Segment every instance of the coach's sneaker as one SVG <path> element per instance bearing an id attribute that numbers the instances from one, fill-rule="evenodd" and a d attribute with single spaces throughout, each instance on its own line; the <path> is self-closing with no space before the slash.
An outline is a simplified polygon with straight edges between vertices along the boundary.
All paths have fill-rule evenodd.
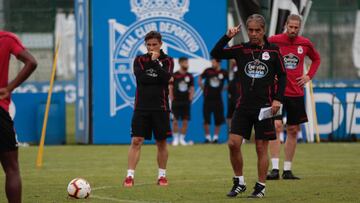
<path id="1" fill-rule="evenodd" d="M 168 185 L 168 181 L 166 177 L 160 177 L 158 180 L 157 184 L 160 186 L 167 186 Z"/>
<path id="2" fill-rule="evenodd" d="M 294 175 L 293 174 L 291 170 L 285 171 L 284 169 L 282 176 L 283 179 L 292 180 L 297 180 L 301 178 L 297 177 Z"/>
<path id="3" fill-rule="evenodd" d="M 229 197 L 236 197 L 238 194 L 246 191 L 246 185 L 240 185 L 239 183 L 239 179 L 234 177 L 233 180 L 233 186 L 231 190 L 227 195 Z"/>
<path id="4" fill-rule="evenodd" d="M 265 186 L 260 184 L 261 183 L 256 182 L 256 184 L 255 184 L 253 193 L 249 196 L 247 197 L 252 198 L 260 198 L 264 197 L 265 193 Z"/>
<path id="5" fill-rule="evenodd" d="M 134 181 L 133 177 L 129 176 L 127 177 L 126 178 L 123 183 L 123 186 L 126 187 L 133 187 L 134 185 Z"/>
<path id="6" fill-rule="evenodd" d="M 279 180 L 280 176 L 279 174 L 279 170 L 277 169 L 272 169 L 268 174 L 266 178 L 268 180 Z"/>

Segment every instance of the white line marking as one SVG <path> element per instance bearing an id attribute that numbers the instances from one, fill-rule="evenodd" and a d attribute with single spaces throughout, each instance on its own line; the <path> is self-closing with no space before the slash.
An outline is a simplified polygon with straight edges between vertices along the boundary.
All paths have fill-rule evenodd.
<path id="1" fill-rule="evenodd" d="M 92 198 L 96 199 L 109 201 L 116 202 L 121 202 L 136 203 L 148 203 L 150 202 L 144 201 L 129 200 L 125 199 L 120 199 L 108 197 L 104 197 L 95 195 L 91 195 L 90 198 Z"/>

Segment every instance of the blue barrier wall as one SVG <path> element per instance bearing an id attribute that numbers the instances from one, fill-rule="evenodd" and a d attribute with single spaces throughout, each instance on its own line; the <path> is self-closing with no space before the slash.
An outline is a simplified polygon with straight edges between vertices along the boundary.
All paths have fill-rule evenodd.
<path id="1" fill-rule="evenodd" d="M 15 127 L 19 142 L 39 143 L 43 122 L 47 97 L 47 93 L 14 93 L 12 96 L 13 105 L 12 103 L 10 113 L 14 118 Z M 57 93 L 53 93 L 51 103 L 48 120 L 47 127 L 45 144 L 65 144 L 66 126 L 66 121 L 65 117 L 66 113 L 65 92 L 59 92 Z"/>

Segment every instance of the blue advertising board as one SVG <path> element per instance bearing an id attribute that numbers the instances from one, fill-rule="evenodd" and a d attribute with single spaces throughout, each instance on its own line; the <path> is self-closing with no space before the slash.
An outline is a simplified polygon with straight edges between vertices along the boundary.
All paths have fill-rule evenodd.
<path id="1" fill-rule="evenodd" d="M 94 144 L 121 144 L 130 142 L 130 126 L 133 109 L 136 84 L 132 69 L 133 60 L 137 55 L 147 53 L 144 44 L 144 35 L 151 30 L 159 31 L 163 36 L 163 50 L 175 59 L 175 72 L 178 68 L 177 59 L 182 56 L 188 57 L 190 65 L 189 71 L 194 75 L 196 80 L 201 72 L 210 65 L 210 51 L 216 42 L 226 31 L 227 1 L 211 0 L 207 1 L 185 0 L 168 0 L 156 1 L 134 0 L 109 0 L 105 1 L 93 0 L 91 4 L 93 52 L 92 81 L 92 105 L 93 110 L 92 115 L 93 123 L 92 128 Z M 202 142 L 204 138 L 202 111 L 203 100 L 201 89 L 195 84 L 195 97 L 192 107 L 192 119 L 189 125 L 188 141 Z M 220 142 L 227 140 L 227 127 L 223 125 L 220 135 Z"/>
<path id="2" fill-rule="evenodd" d="M 359 138 L 360 132 L 360 87 L 344 88 L 338 88 L 334 87 L 330 88 L 318 87 L 314 89 L 314 98 L 316 105 L 316 110 L 317 114 L 320 138 L 327 140 L 331 134 L 334 140 L 349 140 L 352 134 Z"/>

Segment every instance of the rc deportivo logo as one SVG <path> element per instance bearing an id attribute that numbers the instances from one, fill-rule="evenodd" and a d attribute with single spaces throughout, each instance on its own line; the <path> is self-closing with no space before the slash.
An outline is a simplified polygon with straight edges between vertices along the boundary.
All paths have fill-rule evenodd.
<path id="1" fill-rule="evenodd" d="M 183 21 L 183 15 L 189 11 L 190 0 L 158 0 L 154 1 L 144 0 L 130 0 L 131 10 L 137 16 L 137 20 L 132 25 L 128 26 L 119 23 L 112 19 L 109 20 L 109 30 L 110 38 L 109 42 L 110 56 L 110 115 L 114 117 L 119 110 L 129 107 L 133 108 L 135 96 L 136 80 L 133 74 L 133 60 L 136 56 L 147 52 L 144 42 L 144 36 L 150 31 L 154 30 L 160 32 L 163 37 L 163 44 L 162 48 L 166 54 L 170 52 L 172 57 L 175 52 L 175 54 L 188 57 L 189 61 L 196 60 L 202 64 L 210 58 L 207 48 L 203 40 L 194 28 Z M 195 91 L 194 102 L 200 97 L 201 93 L 200 88 Z M 202 70 L 197 70 L 193 73 L 195 77 L 200 74 Z"/>

